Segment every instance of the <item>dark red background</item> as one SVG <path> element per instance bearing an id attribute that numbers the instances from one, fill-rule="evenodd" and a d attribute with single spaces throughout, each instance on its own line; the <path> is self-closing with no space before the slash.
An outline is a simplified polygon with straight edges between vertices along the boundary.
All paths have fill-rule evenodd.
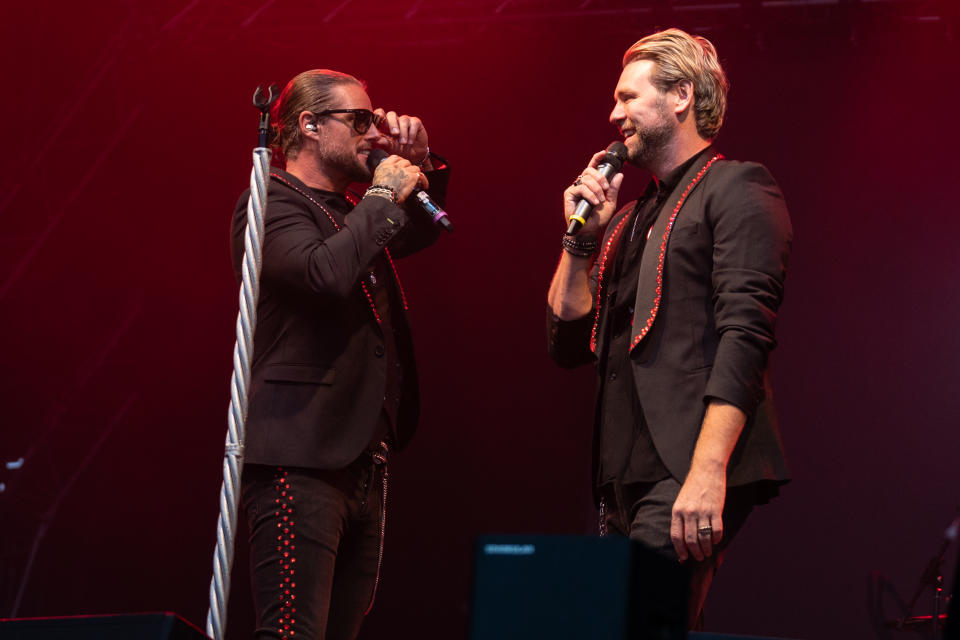
<path id="1" fill-rule="evenodd" d="M 733 84 L 728 119 L 717 145 L 729 157 L 766 163 L 786 193 L 797 236 L 773 361 L 777 399 L 795 480 L 775 503 L 757 511 L 730 553 L 707 607 L 710 630 L 811 638 L 868 637 L 867 575 L 878 568 L 908 597 L 959 502 L 957 364 L 960 360 L 956 190 L 958 21 L 951 2 L 731 3 L 568 1 L 342 2 L 171 0 L 146 3 L 109 0 L 49 7 L 24 2 L 5 8 L 2 27 L 4 157 L 0 183 L 1 460 L 27 459 L 21 470 L 0 469 L 1 604 L 9 615 L 37 529 L 46 523 L 18 616 L 174 610 L 203 625 L 214 543 L 237 295 L 229 263 L 228 226 L 234 200 L 248 182 L 257 116 L 249 101 L 254 87 L 318 66 L 347 71 L 367 80 L 374 104 L 423 117 L 434 149 L 454 166 L 448 208 L 458 229 L 433 249 L 399 264 L 411 305 L 425 406 L 417 441 L 393 465 L 382 591 L 361 636 L 465 638 L 472 540 L 479 533 L 592 533 L 596 522 L 588 488 L 592 373 L 559 371 L 545 355 L 544 298 L 561 237 L 560 194 L 588 158 L 617 135 L 606 120 L 623 50 L 653 28 L 677 25 L 714 40 Z M 245 638 L 252 623 L 242 544 L 231 599 L 230 638 Z M 622 198 L 639 194 L 646 176 L 630 169 Z"/>

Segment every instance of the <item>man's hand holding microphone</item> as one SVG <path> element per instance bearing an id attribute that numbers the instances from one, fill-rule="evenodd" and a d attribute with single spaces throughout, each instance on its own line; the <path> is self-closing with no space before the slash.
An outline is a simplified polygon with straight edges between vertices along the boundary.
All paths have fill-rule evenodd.
<path id="1" fill-rule="evenodd" d="M 606 150 L 594 154 L 588 165 L 571 186 L 566 189 L 563 196 L 565 217 L 568 225 L 567 236 L 595 237 L 600 235 L 616 210 L 618 193 L 624 176 L 620 171 L 628 151 L 622 142 L 615 142 L 610 144 Z"/>

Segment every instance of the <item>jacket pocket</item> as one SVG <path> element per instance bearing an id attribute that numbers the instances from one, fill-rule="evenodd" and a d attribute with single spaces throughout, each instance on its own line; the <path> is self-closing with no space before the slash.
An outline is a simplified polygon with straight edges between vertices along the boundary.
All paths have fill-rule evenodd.
<path id="1" fill-rule="evenodd" d="M 263 375 L 265 380 L 269 382 L 296 382 L 326 385 L 333 385 L 335 377 L 335 369 L 316 365 L 302 364 L 272 364 L 265 367 Z"/>

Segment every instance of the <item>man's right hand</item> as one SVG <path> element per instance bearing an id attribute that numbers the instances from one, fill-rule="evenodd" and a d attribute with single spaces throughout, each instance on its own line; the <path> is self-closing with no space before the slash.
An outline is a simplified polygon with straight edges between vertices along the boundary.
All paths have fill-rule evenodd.
<path id="1" fill-rule="evenodd" d="M 624 174 L 618 173 L 609 181 L 596 169 L 608 152 L 602 151 L 595 154 L 579 178 L 580 184 L 573 184 L 565 190 L 563 196 L 566 228 L 578 202 L 583 198 L 594 205 L 594 210 L 578 233 L 579 238 L 600 237 L 616 210 L 618 193 Z M 564 321 L 580 318 L 591 311 L 593 303 L 593 296 L 589 284 L 589 273 L 594 260 L 584 257 L 576 257 L 564 250 L 548 292 L 548 303 L 555 315 Z"/>
<path id="2" fill-rule="evenodd" d="M 403 202 L 410 195 L 414 188 L 418 187 L 422 189 L 428 188 L 429 184 L 426 177 L 422 174 L 417 166 L 412 164 L 407 160 L 397 155 L 391 155 L 384 159 L 377 167 L 372 178 L 372 184 L 389 187 L 397 193 L 398 204 Z"/>
<path id="3" fill-rule="evenodd" d="M 568 225 L 578 202 L 581 198 L 588 200 L 594 207 L 592 214 L 586 219 L 586 223 L 579 233 L 585 236 L 601 236 L 604 229 L 616 210 L 618 193 L 623 179 L 623 173 L 618 173 L 609 181 L 600 174 L 596 167 L 601 163 L 607 152 L 601 151 L 593 156 L 588 166 L 581 174 L 579 178 L 580 184 L 573 184 L 565 190 L 563 198 L 565 219 Z"/>

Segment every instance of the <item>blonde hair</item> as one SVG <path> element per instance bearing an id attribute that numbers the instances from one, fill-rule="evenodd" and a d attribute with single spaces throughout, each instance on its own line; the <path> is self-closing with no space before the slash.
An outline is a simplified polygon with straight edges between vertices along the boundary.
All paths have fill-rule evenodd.
<path id="1" fill-rule="evenodd" d="M 694 91 L 694 112 L 697 131 L 704 139 L 713 139 L 718 134 L 726 111 L 729 83 L 717 57 L 716 49 L 710 41 L 700 36 L 693 36 L 679 29 L 674 28 L 649 35 L 638 41 L 625 52 L 622 63 L 624 67 L 637 60 L 650 60 L 654 62 L 652 82 L 661 92 L 665 92 L 680 82 L 686 80 L 692 83 Z"/>

